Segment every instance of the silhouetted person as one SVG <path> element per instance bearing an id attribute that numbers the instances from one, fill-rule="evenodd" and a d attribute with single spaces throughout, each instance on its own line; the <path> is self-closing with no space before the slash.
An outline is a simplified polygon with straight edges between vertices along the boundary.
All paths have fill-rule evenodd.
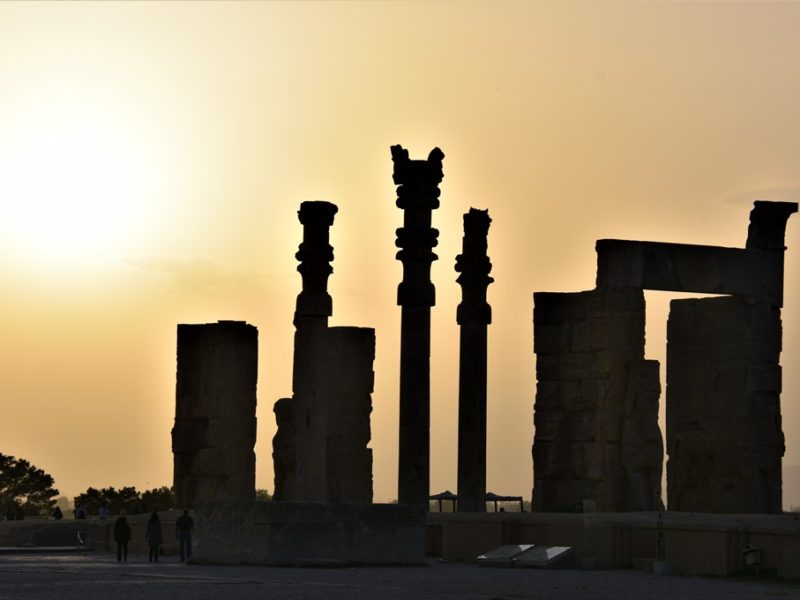
<path id="1" fill-rule="evenodd" d="M 128 549 L 128 544 L 131 538 L 131 529 L 126 517 L 126 512 L 122 510 L 114 525 L 114 539 L 117 544 L 117 558 L 118 562 L 127 561 Z"/>
<path id="2" fill-rule="evenodd" d="M 180 546 L 180 558 L 181 562 L 187 561 L 191 558 L 192 544 L 192 536 L 194 529 L 194 524 L 192 519 L 189 515 L 189 509 L 184 509 L 183 514 L 176 521 L 176 536 L 179 540 Z"/>
<path id="3" fill-rule="evenodd" d="M 76 509 L 75 514 L 75 518 L 78 519 L 85 519 L 87 518 L 85 506 L 78 506 Z"/>
<path id="4" fill-rule="evenodd" d="M 63 514 L 60 508 L 61 507 L 56 506 L 52 514 L 53 519 L 57 520 L 61 520 L 63 518 Z"/>
<path id="5" fill-rule="evenodd" d="M 108 517 L 109 511 L 106 505 L 104 504 L 99 507 L 98 513 L 98 517 L 101 519 L 105 519 Z"/>
<path id="6" fill-rule="evenodd" d="M 159 516 L 157 512 L 153 511 L 148 522 L 145 537 L 149 547 L 149 562 L 158 562 L 159 558 L 160 548 L 163 543 L 163 532 Z"/>

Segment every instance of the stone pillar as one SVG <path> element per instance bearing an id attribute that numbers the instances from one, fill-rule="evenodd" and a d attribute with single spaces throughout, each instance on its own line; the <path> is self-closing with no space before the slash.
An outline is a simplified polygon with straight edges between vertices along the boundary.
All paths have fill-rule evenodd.
<path id="1" fill-rule="evenodd" d="M 495 280 L 489 276 L 491 263 L 487 253 L 487 235 L 491 221 L 487 210 L 472 209 L 464 215 L 464 232 L 462 253 L 456 257 L 456 271 L 460 273 L 457 281 L 462 289 L 462 300 L 457 309 L 457 322 L 460 326 L 459 413 L 458 446 L 458 512 L 486 512 L 486 453 L 487 327 L 491 322 L 491 308 L 486 300 L 487 286 Z"/>
<path id="2" fill-rule="evenodd" d="M 328 421 L 328 502 L 371 503 L 373 495 L 372 476 L 372 450 L 367 447 L 371 439 L 370 420 L 372 408 L 371 396 L 374 386 L 375 330 L 370 328 L 348 327 L 330 327 L 328 331 L 326 394 L 329 402 Z"/>
<path id="3" fill-rule="evenodd" d="M 644 360 L 645 311 L 644 296 L 640 289 L 599 288 L 593 291 L 574 293 L 534 293 L 534 343 L 537 383 L 534 416 L 535 429 L 533 449 L 534 475 L 533 506 L 534 511 L 571 512 L 579 510 L 585 500 L 595 501 L 598 512 L 661 509 L 662 441 L 658 424 L 658 362 Z"/>
<path id="4" fill-rule="evenodd" d="M 398 496 L 399 502 L 427 507 L 429 494 L 430 435 L 430 308 L 435 305 L 435 289 L 430 277 L 431 262 L 438 258 L 431 250 L 437 243 L 438 231 L 431 227 L 432 210 L 438 208 L 440 191 L 438 185 L 443 178 L 442 161 L 444 154 L 437 148 L 431 151 L 427 160 L 409 160 L 408 151 L 397 145 L 390 148 L 394 165 L 393 180 L 398 187 L 396 205 L 404 211 L 404 226 L 397 230 L 396 244 L 400 249 L 396 257 L 403 263 L 403 279 L 398 288 L 398 303 L 401 307 L 401 339 Z"/>
<path id="5" fill-rule="evenodd" d="M 303 240 L 296 255 L 300 263 L 298 270 L 302 277 L 302 290 L 297 299 L 294 318 L 295 332 L 293 380 L 293 411 L 295 427 L 295 491 L 285 494 L 288 499 L 300 502 L 325 501 L 327 490 L 327 426 L 328 410 L 325 388 L 326 337 L 329 317 L 332 313 L 332 300 L 327 291 L 327 280 L 333 269 L 329 263 L 333 260 L 333 250 L 329 243 L 329 230 L 338 209 L 334 204 L 322 201 L 302 202 L 298 215 L 303 227 Z"/>
<path id="6" fill-rule="evenodd" d="M 782 509 L 781 484 L 781 459 L 785 451 L 780 409 L 781 371 L 779 360 L 781 345 L 780 309 L 766 302 L 736 296 L 712 298 L 676 300 L 671 302 L 668 324 L 667 395 L 668 502 L 670 510 L 696 512 L 733 513 L 779 513 Z"/>
<path id="7" fill-rule="evenodd" d="M 174 488 L 178 507 L 192 507 L 196 501 L 225 501 L 252 502 L 255 497 L 255 457 L 253 449 L 256 441 L 256 398 L 258 351 L 258 333 L 255 327 L 239 321 L 221 321 L 215 324 L 177 325 L 177 363 L 176 414 L 172 437 L 174 461 Z"/>

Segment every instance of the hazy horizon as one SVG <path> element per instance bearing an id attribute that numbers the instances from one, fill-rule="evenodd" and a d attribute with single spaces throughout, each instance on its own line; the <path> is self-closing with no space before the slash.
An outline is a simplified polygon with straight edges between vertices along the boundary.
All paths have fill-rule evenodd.
<path id="1" fill-rule="evenodd" d="M 461 251 L 462 215 L 472 207 L 489 210 L 493 324 L 489 327 L 488 490 L 531 499 L 534 380 L 532 292 L 592 290 L 595 279 L 595 239 L 616 238 L 743 247 L 753 200 L 800 200 L 800 84 L 794 62 L 800 51 L 800 3 L 763 3 L 269 2 L 100 3 L 0 2 L 0 361 L 0 452 L 29 460 L 52 475 L 62 495 L 73 497 L 87 488 L 132 485 L 141 490 L 172 483 L 171 429 L 174 417 L 176 325 L 240 319 L 259 327 L 257 487 L 272 490 L 271 440 L 276 430 L 272 403 L 291 394 L 292 317 L 300 280 L 294 255 L 302 236 L 296 213 L 302 200 L 328 200 L 340 207 L 333 226 L 332 324 L 375 327 L 377 339 L 372 421 L 375 500 L 396 499 L 400 313 L 395 294 L 402 270 L 393 242 L 403 214 L 396 206 L 389 145 L 402 144 L 417 159 L 438 145 L 445 153 L 441 203 L 432 220 L 440 235 L 432 272 L 438 300 L 432 311 L 431 493 L 456 488 L 458 345 L 455 257 Z M 788 222 L 786 239 L 782 408 L 787 467 L 800 466 L 800 310 L 800 226 L 797 215 Z M 659 359 L 664 377 L 668 300 L 687 295 L 647 291 L 647 358 Z"/>

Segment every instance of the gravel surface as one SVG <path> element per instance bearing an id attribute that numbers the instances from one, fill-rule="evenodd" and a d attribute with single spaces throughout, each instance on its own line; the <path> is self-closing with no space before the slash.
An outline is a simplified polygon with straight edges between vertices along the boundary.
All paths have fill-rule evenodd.
<path id="1" fill-rule="evenodd" d="M 591 571 L 565 570 L 503 569 L 431 561 L 427 567 L 305 569 L 244 566 L 208 566 L 184 565 L 167 556 L 158 564 L 149 564 L 143 556 L 131 556 L 128 563 L 119 564 L 112 556 L 101 554 L 78 555 L 0 554 L 0 599 L 29 600 L 127 599 L 182 600 L 270 598 L 344 600 L 376 599 L 387 600 L 467 599 L 496 600 L 541 599 L 545 600 L 602 599 L 660 600 L 771 599 L 800 598 L 800 583 L 768 579 L 711 578 L 676 576 L 659 576 L 635 570 Z"/>

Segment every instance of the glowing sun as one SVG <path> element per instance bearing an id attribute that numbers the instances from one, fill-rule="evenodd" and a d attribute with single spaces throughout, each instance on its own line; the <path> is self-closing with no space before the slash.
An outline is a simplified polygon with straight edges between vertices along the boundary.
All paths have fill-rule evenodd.
<path id="1" fill-rule="evenodd" d="M 3 131 L 0 140 L 0 230 L 7 246 L 32 258 L 52 260 L 72 260 L 103 256 L 123 247 L 138 230 L 147 226 L 147 216 L 142 209 L 148 185 L 145 150 L 139 142 L 137 131 L 122 121 L 82 112 L 68 115 L 30 114 L 15 121 L 10 130 Z"/>

